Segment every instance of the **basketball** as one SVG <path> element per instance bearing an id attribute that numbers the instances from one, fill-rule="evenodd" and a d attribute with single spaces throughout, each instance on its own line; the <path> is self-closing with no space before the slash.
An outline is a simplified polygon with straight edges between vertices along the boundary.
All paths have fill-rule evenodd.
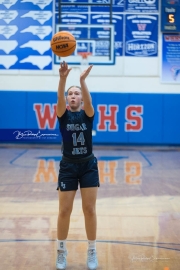
<path id="1" fill-rule="evenodd" d="M 51 40 L 51 48 L 55 55 L 62 57 L 66 57 L 72 54 L 74 51 L 76 47 L 76 42 L 75 37 L 69 32 L 65 31 L 62 31 L 55 33 Z"/>

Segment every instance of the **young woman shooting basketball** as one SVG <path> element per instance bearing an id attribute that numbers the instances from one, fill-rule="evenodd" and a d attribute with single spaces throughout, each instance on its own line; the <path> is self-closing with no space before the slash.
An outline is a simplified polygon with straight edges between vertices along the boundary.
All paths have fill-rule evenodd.
<path id="1" fill-rule="evenodd" d="M 67 254 L 66 245 L 66 241 L 68 234 L 71 213 L 76 192 L 79 184 L 82 198 L 82 205 L 85 221 L 85 227 L 88 241 L 87 260 L 87 265 L 89 269 L 96 269 L 98 265 L 96 250 L 96 228 L 97 224 L 96 215 L 96 205 L 97 191 L 99 186 L 99 182 L 97 160 L 92 151 L 92 133 L 94 114 L 94 109 L 92 103 L 91 96 L 88 90 L 85 80 L 92 68 L 90 65 L 80 76 L 80 87 L 74 86 L 70 87 L 67 92 L 67 101 L 70 109 L 67 110 L 66 105 L 65 90 L 66 80 L 71 69 L 70 69 L 65 61 L 60 66 L 59 72 L 60 76 L 58 91 L 57 113 L 63 145 L 63 155 L 61 160 L 58 181 L 59 203 L 59 210 L 57 228 L 57 258 L 56 265 L 57 269 L 66 269 L 66 260 Z M 84 109 L 82 109 L 82 101 Z"/>

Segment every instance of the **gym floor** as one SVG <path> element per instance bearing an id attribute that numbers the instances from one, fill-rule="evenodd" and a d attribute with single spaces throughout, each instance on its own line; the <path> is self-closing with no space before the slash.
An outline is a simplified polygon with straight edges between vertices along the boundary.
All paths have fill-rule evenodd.
<path id="1" fill-rule="evenodd" d="M 97 202 L 98 227 L 97 232 L 97 248 L 99 264 L 98 270 L 180 270 L 180 147 L 136 147 L 102 146 L 94 146 L 94 153 L 98 160 L 100 183 Z M 61 151 L 59 145 L 2 145 L 0 147 L 0 265 L 0 269 L 21 270 L 55 270 L 56 252 L 56 229 L 58 210 L 58 194 L 56 189 Z M 86 270 L 86 257 L 87 247 L 80 193 L 79 189 L 75 198 L 67 244 L 68 252 L 68 263 L 67 270 Z"/>

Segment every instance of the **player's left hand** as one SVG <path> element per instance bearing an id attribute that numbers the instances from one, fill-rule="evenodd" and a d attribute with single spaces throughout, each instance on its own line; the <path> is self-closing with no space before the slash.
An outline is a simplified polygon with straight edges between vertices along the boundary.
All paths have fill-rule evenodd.
<path id="1" fill-rule="evenodd" d="M 71 68 L 68 68 L 68 65 L 64 60 L 61 64 L 60 62 L 59 74 L 61 78 L 67 78 L 68 75 L 71 70 Z"/>
<path id="2" fill-rule="evenodd" d="M 80 76 L 80 80 L 85 80 L 86 78 L 89 74 L 93 66 L 94 65 L 90 65 L 87 69 L 82 72 Z"/>

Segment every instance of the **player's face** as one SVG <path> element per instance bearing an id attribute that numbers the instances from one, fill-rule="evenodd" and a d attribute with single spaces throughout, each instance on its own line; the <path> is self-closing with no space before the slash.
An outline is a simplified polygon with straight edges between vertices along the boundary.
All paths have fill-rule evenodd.
<path id="1" fill-rule="evenodd" d="M 67 100 L 71 110 L 73 111 L 77 111 L 81 108 L 82 98 L 82 94 L 80 89 L 75 87 L 73 87 L 69 89 L 67 97 Z"/>

